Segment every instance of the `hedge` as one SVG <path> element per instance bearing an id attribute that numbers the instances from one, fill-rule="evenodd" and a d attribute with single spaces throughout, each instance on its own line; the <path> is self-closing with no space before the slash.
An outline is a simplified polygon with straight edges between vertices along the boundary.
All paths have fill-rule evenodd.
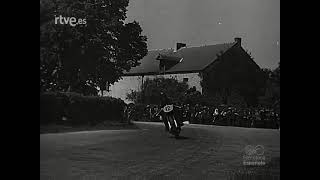
<path id="1" fill-rule="evenodd" d="M 44 93 L 40 95 L 40 124 L 51 124 L 49 123 L 62 124 L 81 125 L 88 124 L 92 125 L 107 121 L 121 121 L 123 117 L 123 113 L 125 105 L 123 100 L 110 97 L 84 96 L 76 93 Z M 62 120 L 62 117 L 67 117 L 66 121 Z"/>

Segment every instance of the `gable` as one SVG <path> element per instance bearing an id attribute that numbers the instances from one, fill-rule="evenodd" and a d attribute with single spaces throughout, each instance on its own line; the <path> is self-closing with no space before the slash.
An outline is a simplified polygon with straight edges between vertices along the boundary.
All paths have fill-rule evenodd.
<path id="1" fill-rule="evenodd" d="M 234 46 L 225 53 L 220 58 L 215 61 L 210 65 L 203 71 L 202 75 L 212 90 L 213 87 L 217 88 L 236 87 L 246 88 L 254 87 L 256 88 L 263 84 L 262 79 L 262 73 L 260 68 L 253 60 L 247 52 L 240 46 Z"/>
<path id="2" fill-rule="evenodd" d="M 252 70 L 253 68 L 255 71 L 259 71 L 261 70 L 260 68 L 248 53 L 240 46 L 234 46 L 225 51 L 225 52 L 221 57 L 220 59 L 216 59 L 215 61 L 211 62 L 211 64 L 207 66 L 206 67 L 204 70 L 206 72 L 210 71 L 216 68 L 221 68 L 221 65 L 224 64 L 233 68 L 229 70 L 230 72 L 234 70 L 236 71 L 241 69 L 238 69 L 238 66 L 246 66 Z M 229 61 L 227 62 L 224 61 Z"/>

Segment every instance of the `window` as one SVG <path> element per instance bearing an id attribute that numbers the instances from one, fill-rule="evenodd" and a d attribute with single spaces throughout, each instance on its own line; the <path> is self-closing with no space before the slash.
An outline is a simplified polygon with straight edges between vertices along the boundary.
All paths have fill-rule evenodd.
<path id="1" fill-rule="evenodd" d="M 188 78 L 183 78 L 183 82 L 188 82 Z"/>

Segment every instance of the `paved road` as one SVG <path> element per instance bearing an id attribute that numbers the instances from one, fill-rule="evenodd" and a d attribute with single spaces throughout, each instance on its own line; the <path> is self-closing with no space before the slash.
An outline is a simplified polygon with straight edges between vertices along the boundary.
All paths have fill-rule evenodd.
<path id="1" fill-rule="evenodd" d="M 185 125 L 182 132 L 182 138 L 178 140 L 165 133 L 163 125 L 159 123 L 151 123 L 135 122 L 140 130 L 111 130 L 54 134 L 46 134 L 40 135 L 40 180 L 51 179 L 51 180 L 70 179 L 81 179 L 85 180 L 110 179 L 177 179 L 175 177 L 179 177 L 179 179 L 225 179 L 233 172 L 242 168 L 244 148 L 248 145 L 263 145 L 265 150 L 264 155 L 267 162 L 274 158 L 280 158 L 280 133 L 278 130 L 256 129 L 233 127 L 210 126 L 198 125 Z"/>

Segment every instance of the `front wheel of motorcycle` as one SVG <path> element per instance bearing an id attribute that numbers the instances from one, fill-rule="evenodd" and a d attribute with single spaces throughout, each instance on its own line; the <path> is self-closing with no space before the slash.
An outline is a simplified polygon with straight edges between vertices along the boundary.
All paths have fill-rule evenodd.
<path id="1" fill-rule="evenodd" d="M 174 136 L 176 137 L 174 138 L 179 138 L 180 132 L 181 132 L 181 128 L 179 126 L 175 131 Z"/>
<path id="2" fill-rule="evenodd" d="M 170 134 L 174 135 L 175 139 L 176 138 L 178 137 L 180 132 L 178 127 L 176 127 L 176 124 L 174 122 L 174 117 L 170 116 L 166 117 L 168 118 L 168 123 L 170 123 L 171 127 L 169 131 L 170 133 Z"/>

